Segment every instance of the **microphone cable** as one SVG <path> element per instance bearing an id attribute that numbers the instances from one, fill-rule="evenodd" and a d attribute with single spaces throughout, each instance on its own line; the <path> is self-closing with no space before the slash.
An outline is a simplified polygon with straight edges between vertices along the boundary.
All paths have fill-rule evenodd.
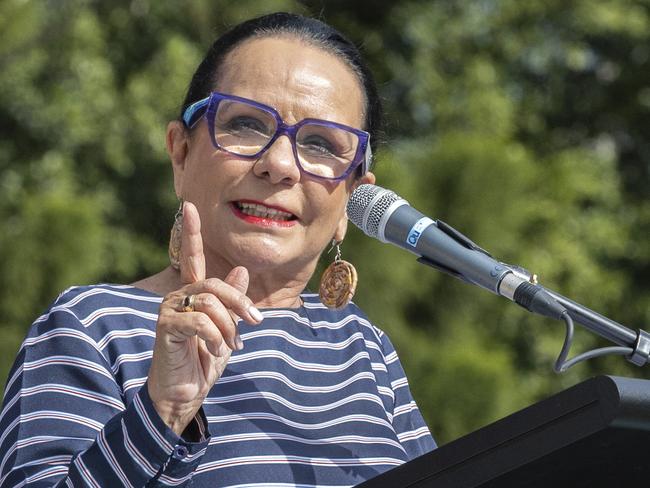
<path id="1" fill-rule="evenodd" d="M 564 372 L 573 366 L 580 362 L 602 356 L 609 355 L 616 355 L 631 356 L 634 352 L 633 347 L 613 346 L 594 349 L 580 354 L 568 360 L 566 359 L 573 342 L 574 332 L 574 321 L 566 310 L 562 315 L 562 320 L 564 320 L 566 327 L 566 333 L 563 345 L 554 366 L 554 371 L 559 374 Z"/>

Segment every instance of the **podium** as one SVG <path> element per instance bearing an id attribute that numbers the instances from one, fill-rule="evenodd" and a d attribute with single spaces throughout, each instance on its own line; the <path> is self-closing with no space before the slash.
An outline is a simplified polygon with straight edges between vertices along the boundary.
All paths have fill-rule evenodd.
<path id="1" fill-rule="evenodd" d="M 361 484 L 356 488 L 504 488 L 508 487 L 527 488 L 569 487 L 574 488 L 613 488 L 650 485 L 650 381 L 610 376 L 598 376 L 585 381 L 378 476 Z"/>

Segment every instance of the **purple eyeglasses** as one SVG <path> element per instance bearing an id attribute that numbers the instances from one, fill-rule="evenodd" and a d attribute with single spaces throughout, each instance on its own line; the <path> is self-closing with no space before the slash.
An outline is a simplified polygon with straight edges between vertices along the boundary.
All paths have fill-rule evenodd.
<path id="1" fill-rule="evenodd" d="M 295 161 L 300 170 L 314 177 L 336 181 L 344 180 L 361 164 L 361 175 L 369 170 L 372 159 L 372 153 L 369 142 L 370 136 L 367 132 L 334 122 L 310 118 L 304 119 L 294 125 L 286 125 L 275 109 L 252 100 L 231 95 L 214 92 L 210 96 L 188 106 L 183 115 L 183 121 L 188 128 L 192 128 L 204 114 L 207 119 L 209 132 L 214 147 L 234 155 L 252 159 L 260 156 L 282 135 L 287 135 L 291 140 Z"/>

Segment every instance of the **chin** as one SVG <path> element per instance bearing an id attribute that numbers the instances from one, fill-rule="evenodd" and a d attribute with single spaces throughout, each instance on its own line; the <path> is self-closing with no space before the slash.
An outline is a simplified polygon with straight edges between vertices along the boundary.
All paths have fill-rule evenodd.
<path id="1" fill-rule="evenodd" d="M 232 256 L 237 265 L 241 265 L 247 267 L 251 271 L 258 272 L 268 270 L 272 270 L 281 266 L 295 265 L 301 253 L 287 253 L 291 250 L 291 246 L 285 243 L 279 242 L 271 238 L 253 238 L 251 239 L 243 239 L 234 246 L 234 252 Z"/>

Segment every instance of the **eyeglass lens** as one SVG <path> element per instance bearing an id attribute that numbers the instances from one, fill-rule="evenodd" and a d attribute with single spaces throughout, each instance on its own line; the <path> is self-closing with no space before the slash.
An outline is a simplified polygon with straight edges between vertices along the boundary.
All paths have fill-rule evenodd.
<path id="1" fill-rule="evenodd" d="M 335 178 L 344 174 L 354 160 L 360 140 L 357 135 L 349 131 L 317 122 L 309 122 L 301 126 L 295 135 L 295 147 L 300 165 L 304 171 L 323 177 Z M 244 102 L 232 100 L 222 100 L 218 105 L 214 122 L 215 140 L 220 147 L 234 154 L 245 156 L 251 156 L 261 152 L 277 132 L 277 121 L 273 113 Z"/>

